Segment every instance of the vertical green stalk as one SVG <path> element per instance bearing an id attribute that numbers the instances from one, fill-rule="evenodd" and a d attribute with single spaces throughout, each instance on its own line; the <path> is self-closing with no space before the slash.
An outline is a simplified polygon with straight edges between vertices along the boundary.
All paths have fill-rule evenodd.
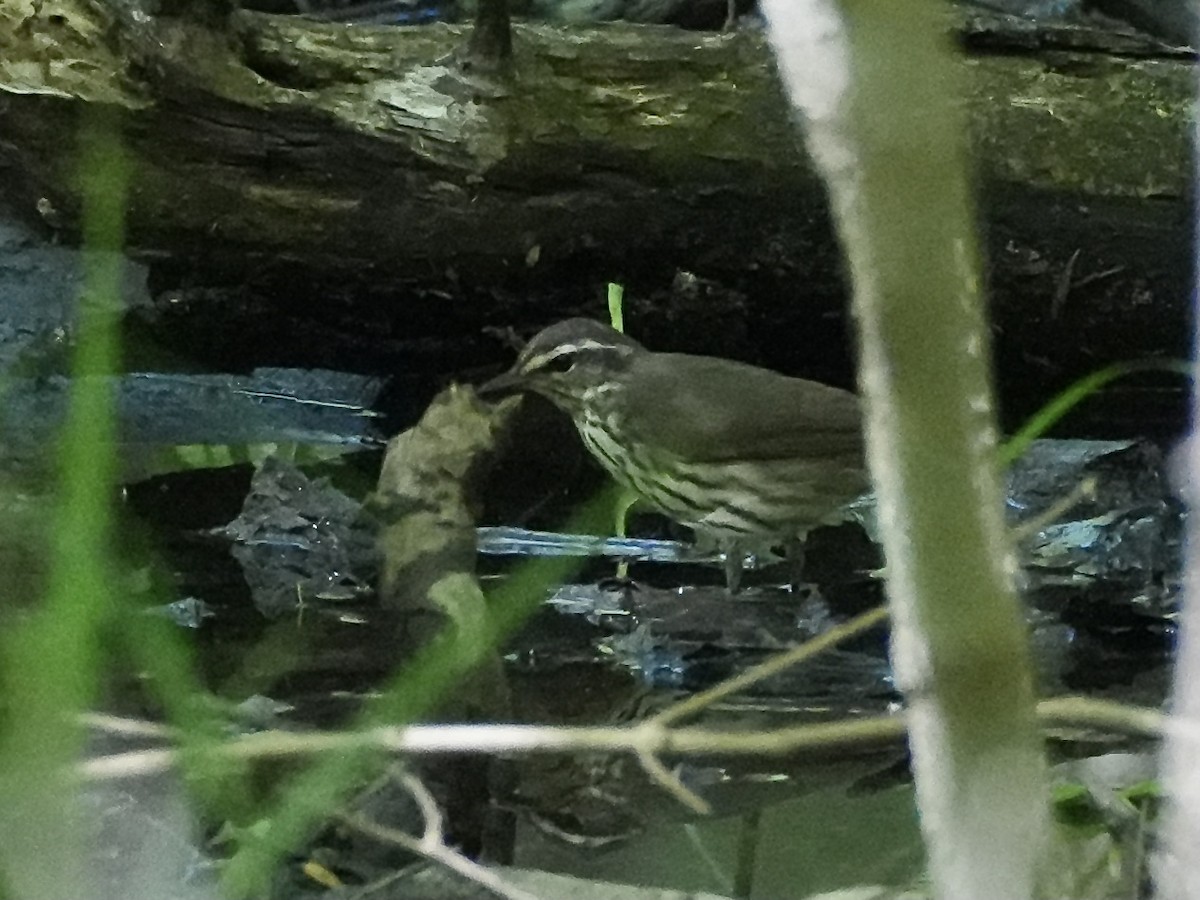
<path id="1" fill-rule="evenodd" d="M 617 331 L 623 332 L 623 285 L 616 283 L 609 283 L 607 287 L 607 301 L 611 325 Z"/>
<path id="2" fill-rule="evenodd" d="M 1200 516 L 1197 512 L 1200 492 L 1200 387 L 1193 377 L 1191 404 L 1191 433 L 1184 446 L 1182 480 L 1191 511 L 1187 521 L 1185 585 L 1181 615 L 1181 632 L 1176 654 L 1170 725 L 1163 738 L 1162 765 L 1167 806 L 1161 829 L 1160 852 L 1153 854 L 1156 895 L 1164 900 L 1190 900 L 1200 896 L 1200 868 L 1194 859 L 1200 838 L 1200 738 L 1195 727 L 1200 720 Z M 1192 302 L 1192 366 L 1200 362 L 1200 315 L 1194 290 Z M 1193 155 L 1200 146 L 1200 123 L 1193 119 Z M 1200 211 L 1193 200 L 1193 223 L 1200 223 Z M 1197 8 L 1194 3 L 1189 7 L 1195 17 Z M 1200 81 L 1195 88 L 1200 95 Z"/>
<path id="3" fill-rule="evenodd" d="M 3 665 L 4 689 L 8 706 L 0 750 L 0 829 L 0 846 L 7 883 L 17 896 L 73 900 L 87 895 L 67 767 L 78 758 L 83 740 L 75 716 L 91 703 L 99 678 L 99 631 L 112 606 L 112 502 L 115 478 L 114 405 L 111 380 L 84 376 L 113 373 L 117 364 L 116 318 L 119 309 L 127 167 L 116 119 L 94 112 L 81 127 L 78 166 L 83 209 L 84 285 L 77 312 L 73 387 L 58 454 L 59 478 L 50 539 L 47 593 L 43 605 L 5 640 Z"/>
<path id="4" fill-rule="evenodd" d="M 877 487 L 893 623 L 893 664 L 910 709 L 911 741 L 920 809 L 936 896 L 985 900 L 1021 900 L 1032 895 L 1036 857 L 1046 818 L 1043 765 L 1035 724 L 1028 649 L 1021 609 L 1010 582 L 1011 560 L 1003 518 L 989 368 L 989 342 L 977 274 L 977 252 L 959 93 L 962 63 L 952 55 L 940 7 L 925 0 L 847 0 L 840 11 L 828 0 L 763 0 L 774 43 L 792 99 L 806 115 L 810 148 L 828 183 L 837 225 L 853 278 L 870 467 Z"/>

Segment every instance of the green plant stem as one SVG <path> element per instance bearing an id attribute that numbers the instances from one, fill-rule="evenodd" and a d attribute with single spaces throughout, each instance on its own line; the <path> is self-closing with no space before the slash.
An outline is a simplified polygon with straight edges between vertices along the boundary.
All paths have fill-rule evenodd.
<path id="1" fill-rule="evenodd" d="M 1149 372 L 1170 372 L 1190 376 L 1195 372 L 1194 366 L 1182 360 L 1170 359 L 1147 359 L 1114 363 L 1082 377 L 1060 392 L 1040 409 L 1015 433 L 1001 446 L 1000 457 L 1002 464 L 1008 465 L 1021 456 L 1032 442 L 1044 434 L 1082 401 L 1113 381 L 1135 374 Z"/>
<path id="2" fill-rule="evenodd" d="M 614 329 L 620 332 L 624 332 L 623 311 L 623 285 L 616 283 L 609 283 L 607 290 L 607 301 L 611 324 Z"/>
<path id="3" fill-rule="evenodd" d="M 996 900 L 1026 900 L 1032 895 L 1036 859 L 1047 817 L 1041 749 L 1037 739 L 1028 647 L 1020 607 L 1009 578 L 1011 554 L 1004 525 L 990 381 L 988 335 L 979 288 L 973 211 L 968 189 L 964 123 L 958 103 L 961 63 L 952 57 L 938 6 L 919 0 L 854 0 L 843 5 L 763 0 L 791 96 L 808 114 L 808 142 L 829 185 L 834 213 L 853 279 L 870 468 L 876 485 L 892 612 L 894 670 L 907 701 L 918 798 L 936 896 Z"/>
<path id="4" fill-rule="evenodd" d="M 76 715 L 90 704 L 100 680 L 101 657 L 100 634 L 113 606 L 112 511 L 116 470 L 114 408 L 111 380 L 92 376 L 111 374 L 117 367 L 116 318 L 119 310 L 127 167 L 118 124 L 108 113 L 94 112 L 84 121 L 80 136 L 79 168 L 83 206 L 84 275 L 75 328 L 74 381 L 58 453 L 59 476 L 49 551 L 49 580 L 43 607 L 5 638 L 3 666 L 7 711 L 0 758 L 3 798 L 1 850 L 7 884 L 22 897 L 81 897 L 84 880 L 77 818 L 71 814 L 73 789 L 61 773 L 81 752 L 83 738 Z"/>

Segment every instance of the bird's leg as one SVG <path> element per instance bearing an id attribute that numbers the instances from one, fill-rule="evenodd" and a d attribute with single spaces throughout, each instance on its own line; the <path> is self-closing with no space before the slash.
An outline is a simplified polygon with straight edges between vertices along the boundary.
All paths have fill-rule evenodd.
<path id="1" fill-rule="evenodd" d="M 629 510 L 637 503 L 637 496 L 627 490 L 622 490 L 614 505 L 614 532 L 617 537 L 623 538 L 627 536 L 627 518 Z M 617 565 L 616 579 L 625 582 L 628 578 L 628 561 L 623 557 Z"/>
<path id="2" fill-rule="evenodd" d="M 788 562 L 790 586 L 793 592 L 798 590 L 803 581 L 805 554 L 805 544 L 802 536 L 797 535 L 790 538 L 784 543 L 784 551 L 785 557 Z"/>
<path id="3" fill-rule="evenodd" d="M 727 590 L 730 595 L 736 594 L 739 589 L 743 571 L 744 557 L 742 550 L 736 541 L 721 541 L 719 546 L 723 554 L 723 564 Z"/>

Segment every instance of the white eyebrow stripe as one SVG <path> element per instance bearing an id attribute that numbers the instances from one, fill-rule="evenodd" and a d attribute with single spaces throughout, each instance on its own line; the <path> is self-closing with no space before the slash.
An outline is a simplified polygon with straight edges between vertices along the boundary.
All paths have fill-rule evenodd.
<path id="1" fill-rule="evenodd" d="M 623 355 L 630 355 L 634 348 L 618 344 L 611 344 L 588 338 L 578 343 L 558 346 L 543 354 L 528 361 L 522 369 L 526 372 L 532 371 L 562 356 L 590 350 L 613 351 Z"/>
<path id="2" fill-rule="evenodd" d="M 575 346 L 575 350 L 608 350 L 615 351 L 622 354 L 628 354 L 632 352 L 632 348 L 619 344 L 604 343 L 594 339 L 586 339 L 581 343 Z"/>

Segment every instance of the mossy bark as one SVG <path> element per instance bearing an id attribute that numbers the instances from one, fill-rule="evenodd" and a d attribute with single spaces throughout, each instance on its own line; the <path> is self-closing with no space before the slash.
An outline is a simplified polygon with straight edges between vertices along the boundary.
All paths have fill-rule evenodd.
<path id="1" fill-rule="evenodd" d="M 129 220 L 144 246 L 167 250 L 189 241 L 218 240 L 254 250 L 350 265 L 373 263 L 405 267 L 476 259 L 523 267 L 534 245 L 543 261 L 601 247 L 613 256 L 674 237 L 684 257 L 723 244 L 749 262 L 764 257 L 756 243 L 770 228 L 787 235 L 823 209 L 823 192 L 807 161 L 791 152 L 795 139 L 764 41 L 759 33 L 699 34 L 640 26 L 570 29 L 525 25 L 515 29 L 515 79 L 500 84 L 461 70 L 452 59 L 469 32 L 461 27 L 362 28 L 251 14 L 235 14 L 224 33 L 190 20 L 117 18 L 88 0 L 60 0 L 32 16 L 20 0 L 2 0 L 0 92 L 4 97 L 2 154 L 31 202 L 42 195 L 72 223 L 78 206 L 71 135 L 79 108 L 98 103 L 124 107 L 129 144 L 139 176 Z M 996 192 L 1007 186 L 1089 200 L 1183 198 L 1190 185 L 1189 130 L 1192 66 L 1176 58 L 1133 58 L 1077 51 L 1038 55 L 978 54 L 969 61 L 968 103 L 979 175 Z M 725 215 L 766 221 L 750 231 L 699 227 Z"/>
<path id="2" fill-rule="evenodd" d="M 681 270 L 737 286 L 761 318 L 778 323 L 800 294 L 811 322 L 844 310 L 846 294 L 823 187 L 796 145 L 787 107 L 761 33 L 707 34 L 644 26 L 585 28 L 516 25 L 512 76 L 498 80 L 460 65 L 470 29 L 443 25 L 407 28 L 354 27 L 235 12 L 223 27 L 177 18 L 121 16 L 97 0 L 47 0 L 35 16 L 21 0 L 0 0 L 0 155 L 9 200 L 71 233 L 78 227 L 74 126 L 82 109 L 94 103 L 121 107 L 135 179 L 128 214 L 131 247 L 153 255 L 236 258 L 242 265 L 339 282 L 422 286 L 463 298 L 463 284 L 502 284 L 515 295 L 547 298 L 538 310 L 650 270 L 659 285 Z M 995 33 L 975 23 L 958 23 L 969 51 L 964 93 L 985 232 L 988 283 L 1005 369 L 1030 385 L 1066 380 L 1103 362 L 1154 352 L 1185 354 L 1192 264 L 1190 105 L 1194 83 L 1191 59 L 1114 36 Z"/>

